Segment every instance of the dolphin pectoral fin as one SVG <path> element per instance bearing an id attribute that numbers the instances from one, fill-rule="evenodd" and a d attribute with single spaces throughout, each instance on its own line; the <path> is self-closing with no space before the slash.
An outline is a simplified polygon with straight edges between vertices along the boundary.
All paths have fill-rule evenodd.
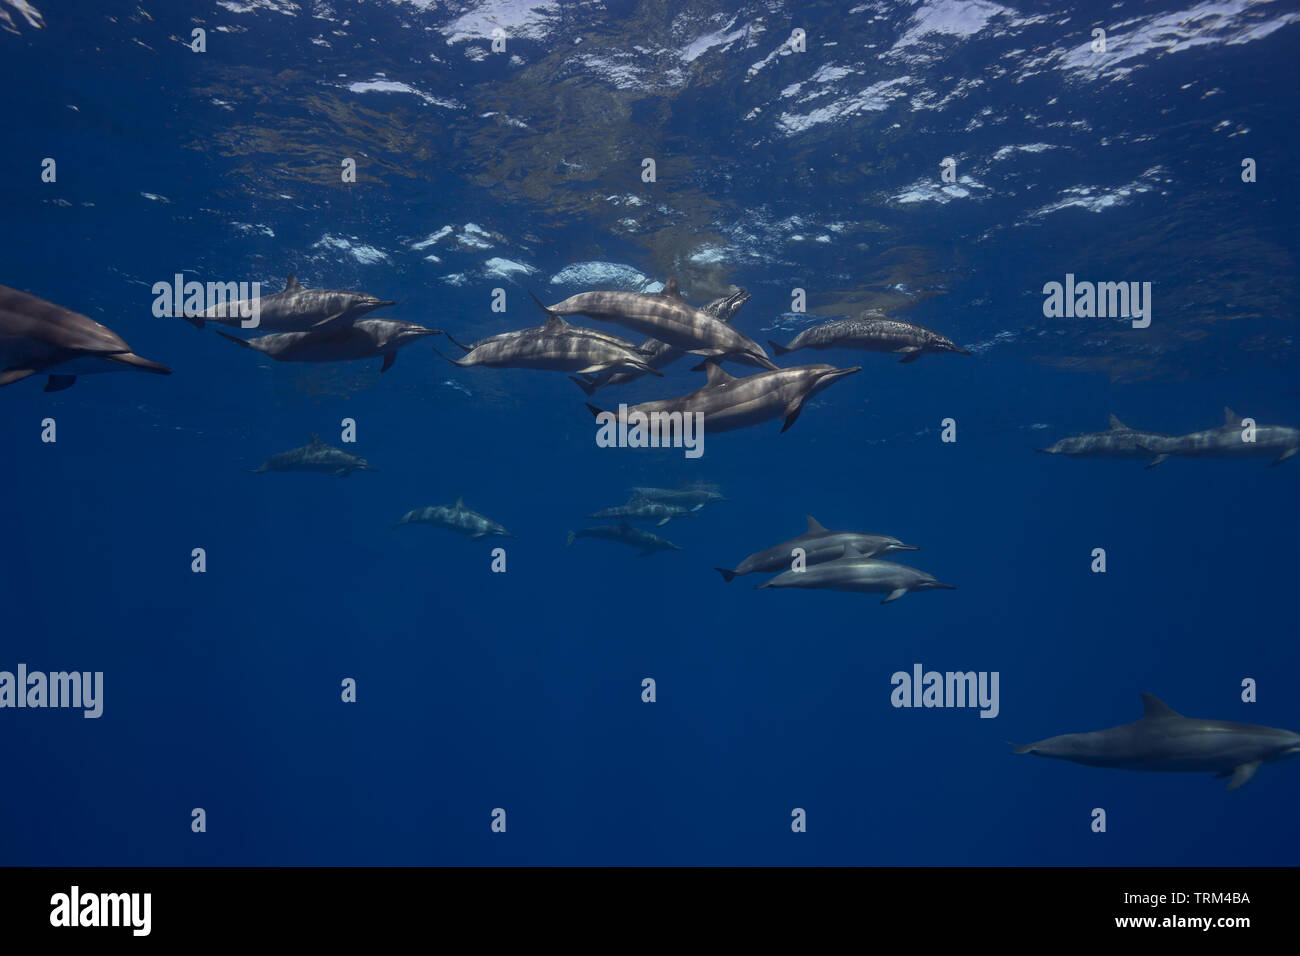
<path id="1" fill-rule="evenodd" d="M 636 557 L 643 558 L 649 556 L 655 553 L 653 550 L 646 550 L 639 553 Z"/>
<path id="2" fill-rule="evenodd" d="M 10 369 L 0 372 L 0 386 L 8 385 L 35 374 L 35 369 Z"/>
<path id="3" fill-rule="evenodd" d="M 341 478 L 347 478 L 350 474 L 350 469 L 342 468 L 335 471 L 331 474 L 332 477 Z"/>
<path id="4" fill-rule="evenodd" d="M 1275 466 L 1280 464 L 1297 454 L 1298 451 L 1300 451 L 1300 447 L 1293 447 L 1283 452 L 1278 458 L 1271 462 L 1271 466 Z"/>
<path id="5" fill-rule="evenodd" d="M 1170 457 L 1168 454 L 1161 453 L 1156 455 L 1145 467 L 1148 469 L 1153 468 L 1165 461 Z"/>
<path id="6" fill-rule="evenodd" d="M 47 379 L 47 383 L 42 391 L 47 392 L 55 392 L 64 390 L 71 387 L 76 382 L 76 375 L 58 375 L 50 374 Z"/>
<path id="7" fill-rule="evenodd" d="M 656 527 L 661 527 L 667 524 L 672 519 L 669 517 L 665 517 L 656 523 Z"/>
<path id="8" fill-rule="evenodd" d="M 890 594 L 880 603 L 885 604 L 893 602 L 905 595 L 907 592 L 907 588 L 898 588 L 890 592 Z"/>
<path id="9" fill-rule="evenodd" d="M 1232 773 L 1232 778 L 1226 789 L 1230 791 L 1240 788 L 1250 781 L 1261 764 L 1261 761 L 1251 761 L 1253 762 L 1244 763 L 1236 767 Z"/>
<path id="10" fill-rule="evenodd" d="M 605 363 L 597 363 L 575 371 L 578 373 L 576 374 L 596 374 L 605 371 L 610 367 Z"/>
<path id="11" fill-rule="evenodd" d="M 784 423 L 781 432 L 782 434 L 792 427 L 799 417 L 803 409 L 806 398 L 806 396 L 800 396 L 789 404 L 786 410 Z"/>
<path id="12" fill-rule="evenodd" d="M 704 504 L 702 503 L 694 506 L 689 510 L 692 512 L 698 512 L 704 508 Z"/>
<path id="13" fill-rule="evenodd" d="M 919 359 L 922 353 L 919 348 L 910 348 L 897 350 L 904 353 L 904 358 L 900 359 L 900 364 L 904 364 L 914 362 Z"/>
<path id="14" fill-rule="evenodd" d="M 312 325 L 311 329 L 322 329 L 338 322 L 346 316 L 349 312 L 345 311 L 330 315 Z"/>
<path id="15" fill-rule="evenodd" d="M 381 373 L 388 371 L 393 365 L 397 356 L 397 352 L 385 352 L 381 369 Z"/>

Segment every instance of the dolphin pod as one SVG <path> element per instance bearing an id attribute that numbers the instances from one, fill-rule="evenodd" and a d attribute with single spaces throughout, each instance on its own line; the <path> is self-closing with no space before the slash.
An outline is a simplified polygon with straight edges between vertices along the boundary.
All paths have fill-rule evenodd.
<path id="1" fill-rule="evenodd" d="M 1223 426 L 1177 436 L 1131 429 L 1112 414 L 1108 431 L 1064 438 L 1047 448 L 1035 449 L 1041 453 L 1071 457 L 1148 460 L 1147 469 L 1152 468 L 1172 457 L 1226 459 L 1273 458 L 1272 465 L 1279 465 L 1300 451 L 1300 429 L 1270 425 L 1248 425 L 1230 408 L 1225 406 Z"/>
<path id="2" fill-rule="evenodd" d="M 731 376 L 712 360 L 706 360 L 703 367 L 707 374 L 706 385 L 691 393 L 677 398 L 641 403 L 628 409 L 628 414 L 703 414 L 706 432 L 716 433 L 757 425 L 778 418 L 785 419 L 781 432 L 788 430 L 799 417 L 808 399 L 842 378 L 860 371 L 861 367 L 838 369 L 829 365 L 808 365 L 762 372 L 743 378 Z M 605 411 L 588 403 L 589 410 L 598 417 Z"/>
<path id="3" fill-rule="evenodd" d="M 347 324 L 378 308 L 397 304 L 362 292 L 304 288 L 293 274 L 287 276 L 285 286 L 280 292 L 250 300 L 217 304 L 201 312 L 186 312 L 181 317 L 202 330 L 207 321 L 238 327 L 256 309 L 258 329 L 268 332 L 294 332 L 315 330 L 326 326 Z"/>
<path id="4" fill-rule="evenodd" d="M 1013 748 L 1014 754 L 1031 754 L 1098 767 L 1144 771 L 1214 773 L 1218 778 L 1230 777 L 1227 789 L 1232 791 L 1248 783 L 1261 765 L 1300 755 L 1300 733 L 1258 725 L 1185 717 L 1151 694 L 1143 692 L 1144 716 L 1136 722 L 1098 731 L 1060 735 Z"/>
<path id="5" fill-rule="evenodd" d="M 579 293 L 549 307 L 533 296 L 539 307 L 549 315 L 581 314 L 602 321 L 609 321 L 686 352 L 717 358 L 735 356 L 748 359 L 769 370 L 777 369 L 759 344 L 703 309 L 694 308 L 679 295 L 676 278 L 669 278 L 660 293 L 616 292 L 598 291 Z"/>
<path id="6" fill-rule="evenodd" d="M 409 511 L 391 528 L 395 530 L 405 525 L 420 523 L 452 531 L 475 540 L 491 537 L 516 538 L 500 524 L 466 507 L 461 496 L 450 506 L 429 506 Z"/>
<path id="7" fill-rule="evenodd" d="M 869 312 L 855 318 L 832 321 L 803 330 L 788 344 L 783 346 L 769 340 L 775 354 L 780 357 L 801 349 L 808 348 L 819 350 L 837 348 L 885 352 L 903 355 L 902 363 L 911 363 L 925 353 L 953 353 L 967 355 L 973 354 L 938 333 L 915 324 L 888 318 L 881 314 Z"/>
<path id="8" fill-rule="evenodd" d="M 71 386 L 78 375 L 134 370 L 166 375 L 172 373 L 169 368 L 135 354 L 124 340 L 111 330 L 90 318 L 25 292 L 0 285 L 0 386 L 12 384 L 35 374 L 47 373 L 46 392 L 60 391 Z"/>
<path id="9" fill-rule="evenodd" d="M 335 477 L 346 477 L 355 471 L 376 471 L 361 457 L 324 443 L 315 432 L 307 445 L 272 455 L 252 473 L 302 471 L 322 473 Z"/>

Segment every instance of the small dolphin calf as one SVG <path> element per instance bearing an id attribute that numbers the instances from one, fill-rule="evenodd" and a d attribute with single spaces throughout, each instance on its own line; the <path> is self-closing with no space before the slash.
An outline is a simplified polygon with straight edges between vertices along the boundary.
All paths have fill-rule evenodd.
<path id="1" fill-rule="evenodd" d="M 616 518 L 652 521 L 658 526 L 663 526 L 673 519 L 683 517 L 693 517 L 703 505 L 691 507 L 654 501 L 646 498 L 634 498 L 625 504 L 601 510 L 585 516 L 590 519 Z"/>
<path id="2" fill-rule="evenodd" d="M 762 372 L 743 378 L 735 378 L 710 359 L 702 366 L 707 372 L 706 386 L 679 398 L 642 403 L 627 409 L 628 417 L 637 411 L 648 416 L 679 413 L 688 414 L 703 413 L 705 432 L 717 433 L 760 424 L 778 418 L 784 418 L 782 433 L 790 428 L 799 417 L 808 399 L 842 378 L 860 371 L 861 367 L 837 369 L 829 365 L 808 365 Z M 588 409 L 599 418 L 605 411 L 588 403 Z"/>
<path id="3" fill-rule="evenodd" d="M 785 347 L 769 340 L 775 354 L 779 357 L 804 348 L 821 349 L 840 348 L 887 352 L 904 355 L 900 362 L 907 363 L 915 361 L 924 353 L 954 353 L 968 355 L 972 354 L 938 333 L 911 323 L 886 318 L 883 314 L 867 312 L 857 318 L 832 321 L 802 331 Z"/>
<path id="4" fill-rule="evenodd" d="M 933 576 L 913 568 L 887 561 L 848 555 L 841 558 L 809 567 L 802 571 L 788 570 L 756 588 L 795 588 L 822 589 L 887 594 L 881 604 L 893 602 L 909 592 L 936 589 L 956 589 L 955 586 L 939 583 Z"/>
<path id="5" fill-rule="evenodd" d="M 682 548 L 663 538 L 650 532 L 632 528 L 625 520 L 618 525 L 599 526 L 568 532 L 566 546 L 571 546 L 576 538 L 592 538 L 612 541 L 641 549 L 637 557 L 646 557 L 656 552 L 669 550 L 682 551 Z"/>
<path id="6" fill-rule="evenodd" d="M 890 536 L 843 531 L 829 531 L 810 515 L 806 515 L 807 531 L 793 539 L 750 555 L 732 570 L 715 568 L 728 583 L 737 576 L 759 572 L 774 572 L 790 570 L 794 558 L 792 553 L 795 548 L 803 549 L 805 566 L 821 564 L 848 556 L 871 558 L 902 551 L 921 550 L 916 546 L 909 546 Z"/>
<path id="7" fill-rule="evenodd" d="M 313 432 L 310 444 L 273 455 L 251 473 L 303 471 L 324 473 L 334 477 L 347 477 L 354 471 L 376 471 L 361 457 L 323 443 L 317 434 Z"/>
<path id="8" fill-rule="evenodd" d="M 673 347 L 705 356 L 735 356 L 748 358 L 764 369 L 777 369 L 759 344 L 706 311 L 689 305 L 679 296 L 676 278 L 668 278 L 661 293 L 606 292 L 598 291 L 581 293 L 548 307 L 534 296 L 534 300 L 549 315 L 582 314 L 594 319 L 613 322 Z"/>
<path id="9" fill-rule="evenodd" d="M 245 340 L 218 330 L 218 334 L 246 348 L 258 351 L 279 362 L 331 362 L 357 360 L 383 356 L 381 372 L 386 372 L 394 364 L 398 349 L 422 338 L 441 334 L 440 330 L 429 329 L 415 324 L 395 320 L 366 318 L 348 325 L 309 332 L 294 332 L 265 335 Z"/>
<path id="10" fill-rule="evenodd" d="M 397 304 L 362 292 L 342 291 L 304 288 L 293 275 L 288 275 L 283 291 L 253 300 L 219 303 L 200 313 L 186 313 L 183 318 L 201 330 L 208 321 L 231 326 L 238 326 L 256 312 L 258 323 L 256 328 L 269 332 L 286 332 L 307 331 L 334 324 L 347 324 L 378 308 Z"/>
<path id="11" fill-rule="evenodd" d="M 434 506 L 415 509 L 408 512 L 392 527 L 394 530 L 404 525 L 415 523 L 429 524 L 467 536 L 472 540 L 479 540 L 488 537 L 516 538 L 500 524 L 476 512 L 469 510 L 464 503 L 462 497 L 458 496 L 452 506 Z"/>
<path id="12" fill-rule="evenodd" d="M 460 360 L 446 359 L 459 367 L 485 366 L 495 368 L 516 368 L 561 371 L 576 373 L 598 372 L 614 368 L 633 368 L 662 377 L 661 372 L 652 369 L 631 343 L 601 334 L 586 334 L 592 331 L 573 326 L 558 316 L 552 316 L 544 326 L 491 337 L 473 346 Z"/>
<path id="13" fill-rule="evenodd" d="M 166 375 L 172 373 L 169 368 L 136 355 L 125 341 L 109 329 L 88 317 L 16 289 L 0 285 L 0 387 L 45 371 L 48 375 L 45 392 L 59 391 L 73 385 L 77 375 L 134 370 Z"/>
<path id="14" fill-rule="evenodd" d="M 1154 467 L 1171 456 L 1197 458 L 1235 459 L 1240 458 L 1273 458 L 1272 465 L 1279 465 L 1300 451 L 1300 429 L 1282 426 L 1258 425 L 1252 428 L 1254 441 L 1246 441 L 1248 431 L 1242 424 L 1242 419 L 1230 408 L 1224 407 L 1225 424 L 1220 427 L 1166 439 L 1159 443 L 1153 443 L 1146 449 L 1156 454 L 1147 467 Z"/>
<path id="15" fill-rule="evenodd" d="M 1220 777 L 1232 777 L 1226 789 L 1235 790 L 1248 782 L 1262 763 L 1276 762 L 1300 754 L 1300 733 L 1258 725 L 1184 717 L 1150 693 L 1142 693 L 1145 715 L 1136 722 L 1099 731 L 1060 735 L 1012 749 L 1015 754 L 1033 754 L 1092 766 L 1143 771 L 1183 772 L 1208 772 Z"/>
<path id="16" fill-rule="evenodd" d="M 1109 430 L 1064 438 L 1045 449 L 1035 449 L 1040 453 L 1082 458 L 1121 459 L 1148 459 L 1172 439 L 1168 435 L 1131 429 L 1111 413 Z"/>

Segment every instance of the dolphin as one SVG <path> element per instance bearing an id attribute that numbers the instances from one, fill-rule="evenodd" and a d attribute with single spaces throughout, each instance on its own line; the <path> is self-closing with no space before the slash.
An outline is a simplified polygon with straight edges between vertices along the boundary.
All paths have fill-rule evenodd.
<path id="1" fill-rule="evenodd" d="M 661 293 L 610 292 L 598 291 L 577 294 L 551 306 L 544 305 L 534 294 L 534 301 L 549 315 L 582 314 L 594 319 L 612 322 L 688 352 L 708 356 L 744 356 L 766 369 L 777 369 L 759 344 L 714 316 L 685 302 L 679 295 L 676 278 L 668 278 Z"/>
<path id="2" fill-rule="evenodd" d="M 726 502 L 732 500 L 723 496 L 719 488 L 715 485 L 699 482 L 676 489 L 667 489 L 644 486 L 629 488 L 632 498 L 644 498 L 653 501 L 692 507 L 692 511 L 707 504 L 718 502 Z"/>
<path id="3" fill-rule="evenodd" d="M 602 335 L 583 334 L 591 331 L 572 326 L 559 316 L 552 316 L 544 326 L 491 337 L 474 346 L 459 360 L 446 359 L 458 367 L 486 366 L 496 368 L 517 368 L 577 372 L 597 372 L 612 368 L 636 368 L 662 377 L 661 372 L 652 369 L 630 343 L 619 344 Z"/>
<path id="4" fill-rule="evenodd" d="M 394 364 L 398 349 L 424 337 L 441 334 L 440 330 L 429 329 L 412 323 L 386 319 L 366 318 L 347 325 L 308 332 L 278 333 L 243 339 L 218 330 L 218 334 L 246 348 L 258 351 L 279 362 L 329 362 L 365 359 L 383 356 L 381 372 L 386 372 Z"/>
<path id="5" fill-rule="evenodd" d="M 473 540 L 480 540 L 487 537 L 517 538 L 498 523 L 466 507 L 460 495 L 451 506 L 434 506 L 415 509 L 408 512 L 392 527 L 394 530 L 404 525 L 414 523 L 425 523 L 466 536 Z"/>
<path id="6" fill-rule="evenodd" d="M 354 471 L 376 471 L 361 457 L 323 443 L 317 434 L 313 433 L 309 444 L 273 455 L 251 473 L 299 471 L 320 472 L 336 477 L 347 477 Z"/>
<path id="7" fill-rule="evenodd" d="M 1224 407 L 1225 424 L 1220 427 L 1173 437 L 1144 447 L 1155 455 L 1147 467 L 1154 467 L 1171 456 L 1197 458 L 1237 459 L 1242 458 L 1274 458 L 1270 465 L 1279 465 L 1300 451 L 1300 429 L 1282 426 L 1260 425 L 1254 426 L 1254 442 L 1245 441 L 1242 420 L 1230 407 Z"/>
<path id="8" fill-rule="evenodd" d="M 608 525 L 592 527 L 576 531 L 569 531 L 566 542 L 566 547 L 572 545 L 577 538 L 593 538 L 612 541 L 642 549 L 637 557 L 646 557 L 656 552 L 669 550 L 682 551 L 682 548 L 663 538 L 650 532 L 633 528 L 624 520 L 617 525 Z"/>
<path id="9" fill-rule="evenodd" d="M 795 423 L 808 399 L 842 378 L 860 371 L 861 367 L 837 369 L 829 365 L 807 365 L 761 372 L 744 378 L 734 378 L 712 360 L 706 360 L 702 367 L 707 373 L 707 384 L 694 392 L 676 398 L 642 403 L 628 408 L 627 413 L 640 412 L 646 414 L 703 413 L 707 432 L 718 433 L 759 424 L 778 418 L 784 418 L 783 433 Z M 588 407 L 596 417 L 604 413 L 602 409 L 588 403 Z"/>
<path id="10" fill-rule="evenodd" d="M 634 497 L 626 504 L 601 510 L 585 516 L 590 519 L 598 519 L 615 518 L 652 521 L 658 526 L 663 526 L 674 518 L 693 517 L 703 504 L 692 507 L 655 501 L 645 498 Z"/>
<path id="11" fill-rule="evenodd" d="M 847 553 L 844 557 L 818 564 L 802 571 L 788 570 L 755 588 L 798 588 L 821 589 L 888 594 L 881 603 L 887 604 L 900 598 L 910 591 L 919 591 L 935 589 L 956 589 L 955 586 L 940 583 L 933 576 L 913 568 L 887 561 Z"/>
<path id="12" fill-rule="evenodd" d="M 676 362 L 688 353 L 684 350 L 649 337 L 639 347 L 650 367 L 660 370 Z M 590 397 L 599 388 L 624 384 L 637 380 L 646 373 L 638 371 L 608 371 L 596 376 L 587 376 L 585 380 L 575 377 L 570 377 Z M 750 298 L 750 294 L 742 289 L 729 295 L 715 300 L 702 307 L 703 311 L 723 322 L 729 322 L 734 315 Z M 739 354 L 729 357 L 738 363 L 762 367 L 753 359 Z"/>
<path id="13" fill-rule="evenodd" d="M 821 349 L 840 348 L 887 352 L 903 355 L 902 363 L 914 362 L 925 352 L 972 354 L 938 333 L 914 324 L 888 318 L 879 313 L 865 312 L 859 317 L 828 322 L 802 331 L 785 347 L 769 340 L 775 354 L 779 357 L 804 348 Z"/>
<path id="14" fill-rule="evenodd" d="M 268 332 L 286 332 L 307 331 L 334 324 L 347 324 L 378 308 L 397 304 L 362 292 L 310 289 L 302 287 L 294 275 L 288 275 L 283 291 L 253 300 L 219 303 L 200 313 L 186 313 L 181 317 L 202 330 L 207 321 L 239 327 L 243 321 L 252 315 L 253 303 L 257 302 L 258 328 Z"/>
<path id="15" fill-rule="evenodd" d="M 796 548 L 803 548 L 805 565 L 812 566 L 850 556 L 869 558 L 887 555 L 895 552 L 920 550 L 919 546 L 909 546 L 890 536 L 843 531 L 829 531 L 810 515 L 806 515 L 807 532 L 790 540 L 750 555 L 732 570 L 715 568 L 728 583 L 738 576 L 758 572 L 774 572 L 790 570 L 793 560 L 792 550 Z"/>
<path id="16" fill-rule="evenodd" d="M 1218 778 L 1231 777 L 1226 789 L 1235 790 L 1249 782 L 1260 765 L 1300 755 L 1300 735 L 1286 730 L 1250 724 L 1184 717 L 1152 694 L 1143 692 L 1144 716 L 1136 722 L 1099 731 L 1061 735 L 1013 748 L 1015 754 L 1031 754 L 1070 761 L 1090 766 L 1145 771 L 1182 772 L 1213 772 Z"/>
<path id="17" fill-rule="evenodd" d="M 1109 430 L 1064 438 L 1046 448 L 1034 449 L 1040 453 L 1082 458 L 1129 459 L 1148 459 L 1159 451 L 1163 451 L 1171 439 L 1168 435 L 1131 429 L 1111 413 Z"/>
<path id="18" fill-rule="evenodd" d="M 129 370 L 133 369 L 164 375 L 172 373 L 169 368 L 136 355 L 127 343 L 114 332 L 88 317 L 16 289 L 0 285 L 0 387 L 45 371 L 48 375 L 45 392 L 61 391 L 73 385 L 77 375 Z"/>

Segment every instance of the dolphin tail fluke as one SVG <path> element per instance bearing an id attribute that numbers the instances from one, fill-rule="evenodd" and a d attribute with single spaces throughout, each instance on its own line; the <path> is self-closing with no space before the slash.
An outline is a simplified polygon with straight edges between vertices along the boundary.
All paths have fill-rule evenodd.
<path id="1" fill-rule="evenodd" d="M 257 350 L 249 342 L 238 337 L 225 332 L 218 329 L 217 332 L 218 335 L 248 349 Z"/>
<path id="2" fill-rule="evenodd" d="M 461 368 L 467 367 L 457 360 L 448 357 L 435 347 L 434 350 L 436 354 L 443 358 L 451 364 Z"/>
<path id="3" fill-rule="evenodd" d="M 64 390 L 71 387 L 76 382 L 76 375 L 56 375 L 52 374 L 47 376 L 47 383 L 42 390 L 45 392 L 55 392 Z"/>
<path id="4" fill-rule="evenodd" d="M 1012 748 L 1012 753 L 1016 755 L 1021 755 L 1032 752 L 1033 745 L 1017 745 L 1009 741 L 1007 742 Z"/>
<path id="5" fill-rule="evenodd" d="M 605 411 L 590 403 L 585 403 L 587 408 L 591 411 L 594 417 L 599 418 L 599 416 L 606 413 Z"/>
<path id="6" fill-rule="evenodd" d="M 569 531 L 567 534 L 566 543 L 566 547 L 570 547 L 576 538 L 576 533 L 573 531 Z"/>
<path id="7" fill-rule="evenodd" d="M 596 390 L 596 386 L 575 376 L 569 376 L 570 380 L 579 386 L 588 397 L 592 396 Z"/>
<path id="8" fill-rule="evenodd" d="M 205 327 L 205 320 L 203 317 L 196 315 L 182 314 L 181 318 L 193 325 L 200 330 Z"/>
<path id="9" fill-rule="evenodd" d="M 1160 464 L 1169 458 L 1168 454 L 1161 453 L 1156 455 L 1145 467 L 1149 469 L 1153 468 Z"/>
<path id="10" fill-rule="evenodd" d="M 1285 451 L 1276 459 L 1270 463 L 1270 467 L 1279 465 L 1295 455 L 1296 455 L 1300 448 L 1294 447 Z"/>
<path id="11" fill-rule="evenodd" d="M 445 337 L 453 344 L 467 353 L 473 350 L 472 348 L 461 343 L 452 337 L 450 333 L 444 331 Z"/>
<path id="12" fill-rule="evenodd" d="M 769 339 L 768 342 L 776 356 L 781 357 L 790 353 L 793 349 L 788 348 L 779 344 L 774 341 Z"/>
<path id="13" fill-rule="evenodd" d="M 549 309 L 530 289 L 529 295 L 537 305 L 548 317 L 556 314 Z"/>
<path id="14" fill-rule="evenodd" d="M 731 582 L 737 576 L 733 571 L 722 568 L 715 568 L 722 576 L 725 582 Z"/>

